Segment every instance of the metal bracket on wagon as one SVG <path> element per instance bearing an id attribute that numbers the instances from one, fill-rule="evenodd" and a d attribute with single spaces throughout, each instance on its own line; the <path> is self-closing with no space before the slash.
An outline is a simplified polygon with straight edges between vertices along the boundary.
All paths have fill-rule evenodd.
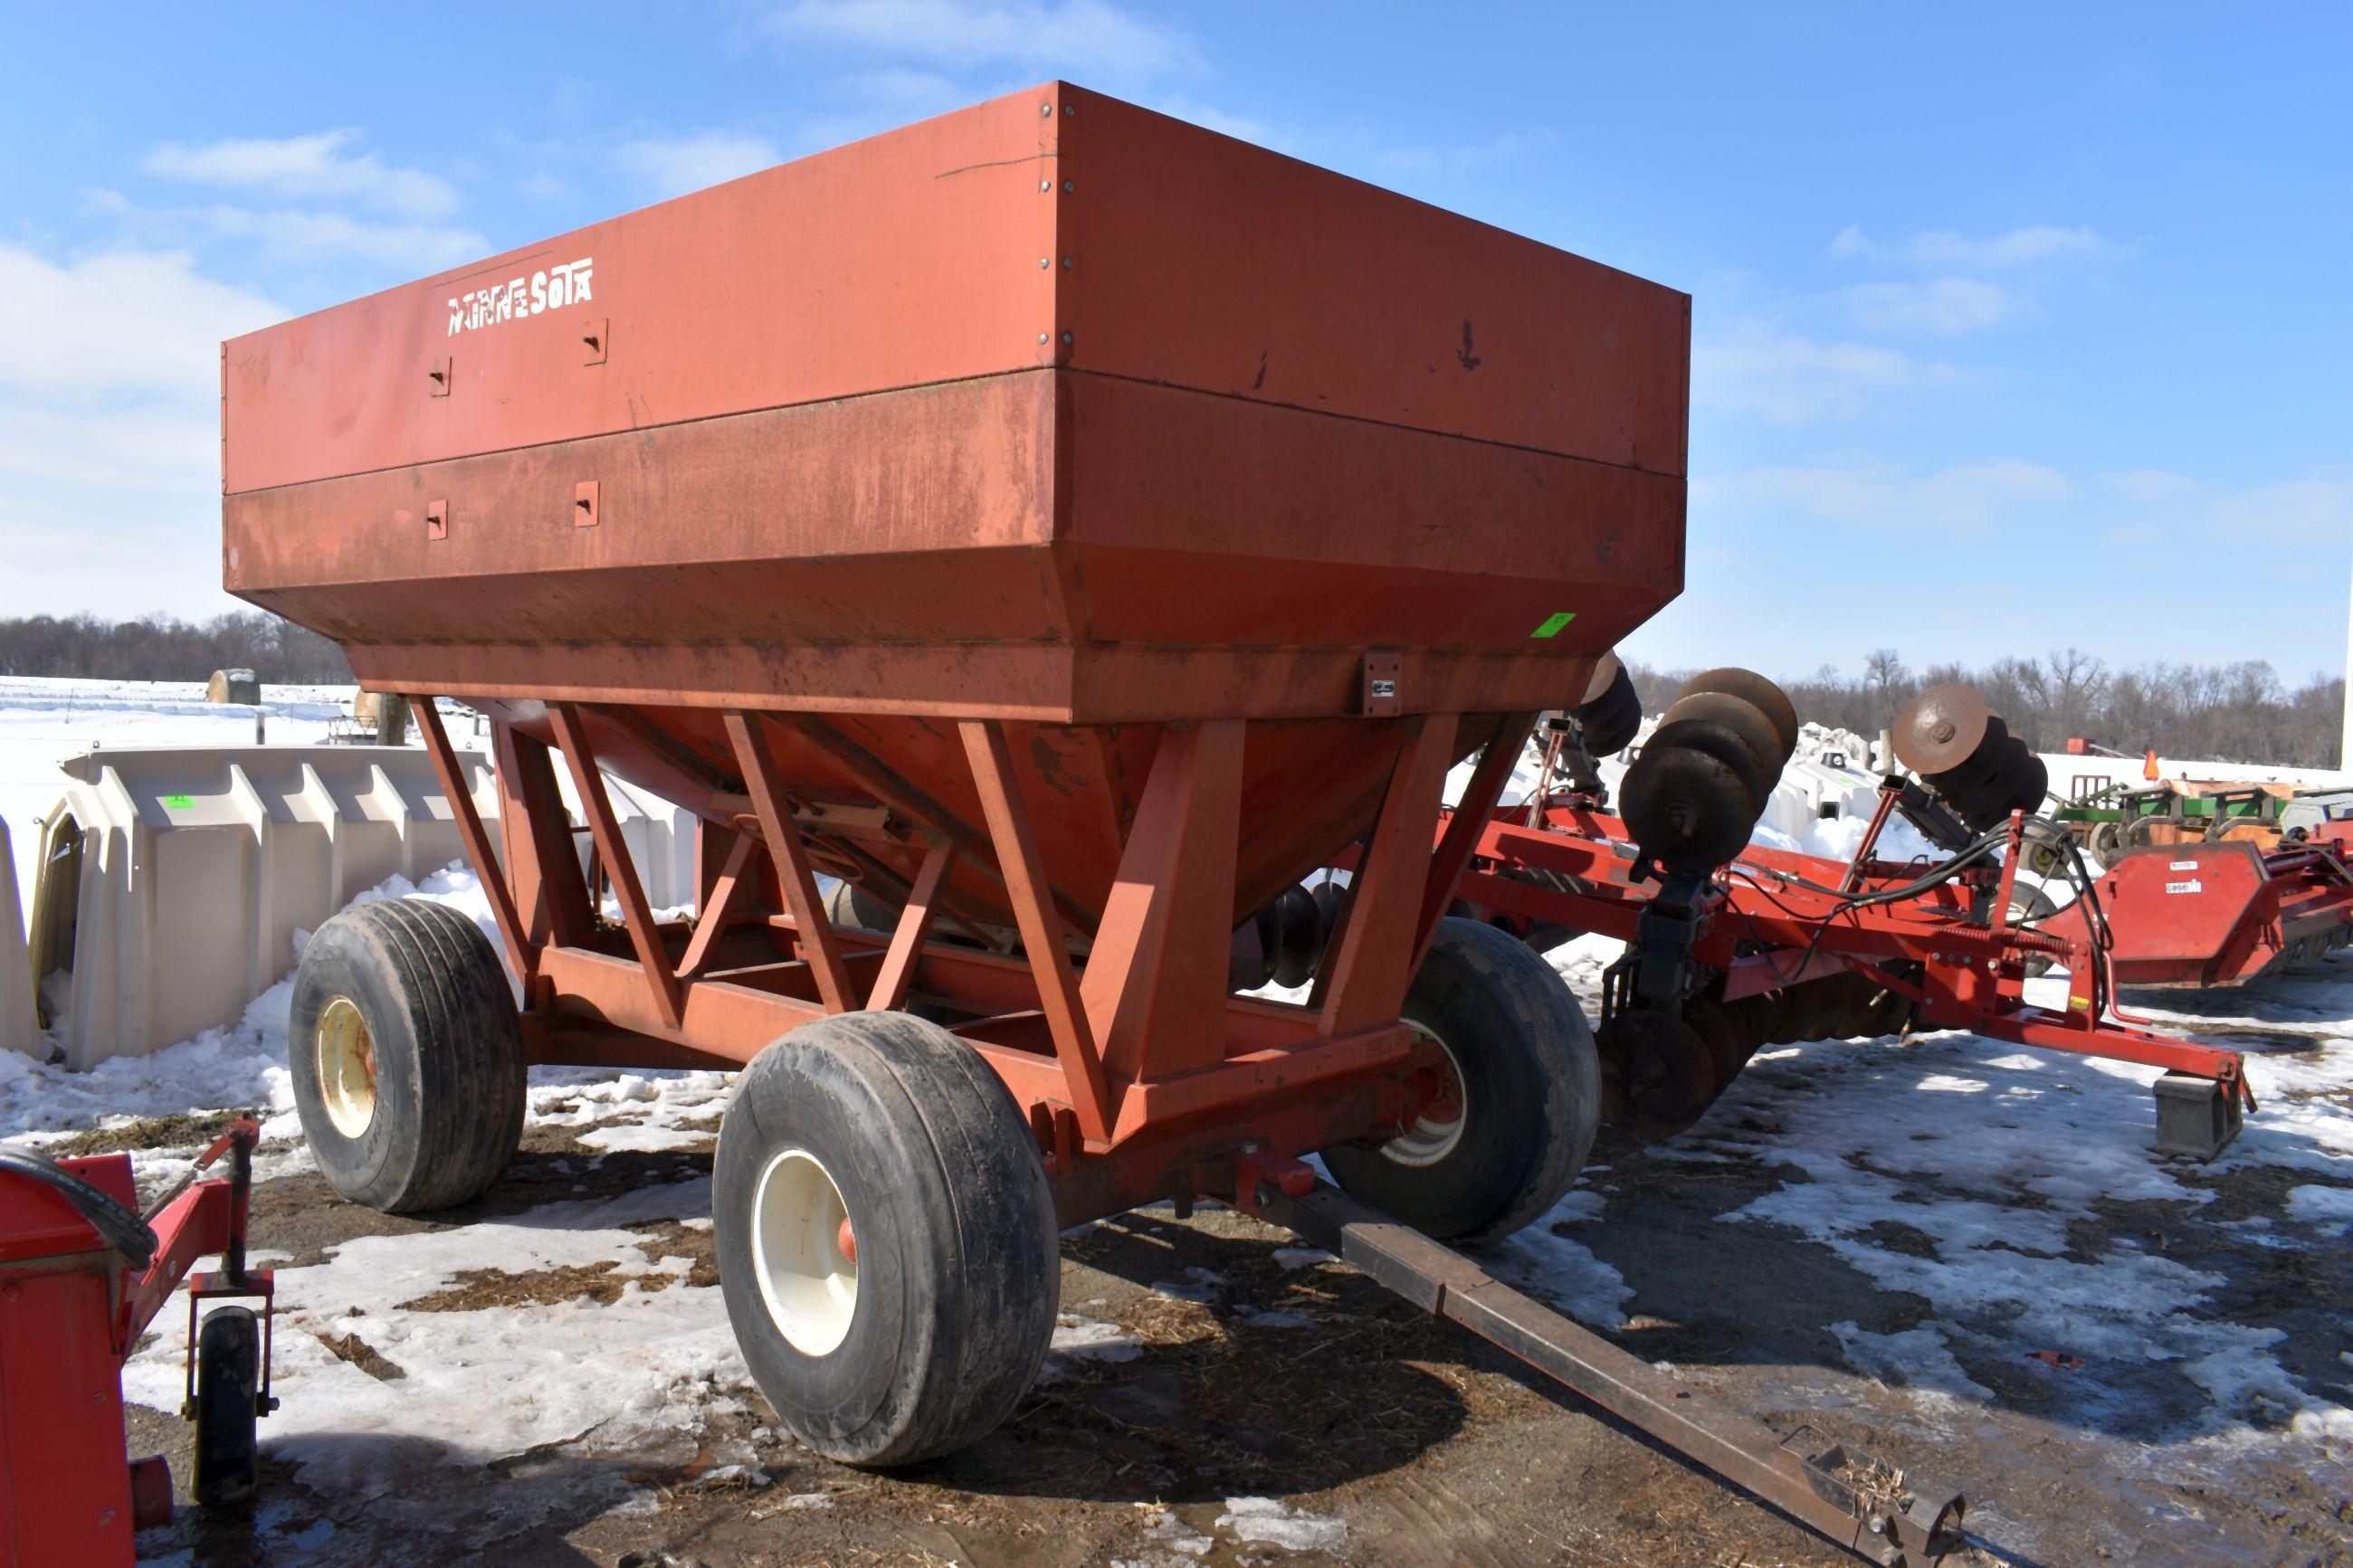
<path id="1" fill-rule="evenodd" d="M 1923 1568 L 1965 1548 L 1963 1494 L 1918 1480 L 1883 1459 L 1850 1449 L 1806 1427 L 1786 1436 L 1695 1393 L 1674 1378 L 1493 1279 L 1472 1260 L 1322 1183 L 1296 1194 L 1272 1181 L 1237 1182 L 1237 1206 L 1332 1252 L 1426 1311 L 1458 1323 L 1856 1554 L 1884 1568 Z M 1247 1156 L 1237 1168 L 1246 1177 L 1252 1167 Z"/>

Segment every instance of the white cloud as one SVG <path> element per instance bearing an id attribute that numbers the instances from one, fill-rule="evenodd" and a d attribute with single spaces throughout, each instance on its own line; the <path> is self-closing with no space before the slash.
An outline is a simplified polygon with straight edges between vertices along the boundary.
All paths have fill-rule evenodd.
<path id="1" fill-rule="evenodd" d="M 1841 291 L 1840 296 L 1859 325 L 1880 331 L 1915 331 L 1939 335 L 1954 335 L 1990 328 L 2018 314 L 2021 303 L 2001 286 L 1972 279 L 1944 277 L 1923 281 L 1861 284 Z"/>
<path id="2" fill-rule="evenodd" d="M 0 358 L 0 385 L 45 395 L 133 392 L 216 398 L 219 385 L 218 342 L 290 314 L 263 298 L 198 275 L 188 254 L 176 251 L 113 251 L 59 264 L 18 247 L 0 243 L 0 338 L 9 348 Z"/>
<path id="3" fill-rule="evenodd" d="M 188 256 L 178 251 L 118 250 L 62 262 L 0 242 L 0 537 L 9 541 L 10 571 L 0 574 L 0 614 L 91 610 L 121 616 L 158 608 L 206 614 L 225 606 L 217 584 L 219 342 L 284 318 L 289 312 L 266 299 L 200 275 Z"/>
<path id="4" fill-rule="evenodd" d="M 1989 236 L 1970 237 L 1953 230 L 1923 230 L 1893 244 L 1870 239 L 1858 226 L 1849 226 L 1833 239 L 1829 253 L 1838 258 L 1905 262 L 1923 268 L 1969 271 L 2000 269 L 2065 258 L 2097 256 L 2116 247 L 2089 226 L 2028 226 Z"/>
<path id="5" fill-rule="evenodd" d="M 1195 125 L 1261 146 L 1288 151 L 1296 145 L 1297 138 L 1289 132 L 1277 129 L 1261 121 L 1229 113 L 1181 93 L 1164 96 L 1148 105 L 1157 111 Z"/>
<path id="6" fill-rule="evenodd" d="M 404 216 L 425 219 L 447 215 L 457 207 L 457 194 L 446 180 L 419 170 L 386 164 L 372 153 L 353 153 L 361 132 L 349 128 L 281 139 L 232 139 L 199 145 L 166 143 L 156 148 L 142 164 L 148 173 L 189 183 L 260 193 L 297 200 L 353 201 Z"/>
<path id="7" fill-rule="evenodd" d="M 950 70 L 1007 66 L 1043 72 L 1110 74 L 1130 79 L 1199 68 L 1199 56 L 1185 37 L 1100 0 L 799 0 L 769 15 L 767 27 L 785 39 L 849 47 L 926 61 Z"/>
<path id="8" fill-rule="evenodd" d="M 418 272 L 436 270 L 486 255 L 492 247 L 484 236 L 471 230 L 446 226 L 368 222 L 332 213 L 286 211 L 256 212 L 232 207 L 215 207 L 206 216 L 216 234 L 255 242 L 277 258 L 300 260 L 353 256 L 381 265 Z"/>
<path id="9" fill-rule="evenodd" d="M 892 66 L 847 73 L 839 79 L 852 93 L 877 107 L 925 114 L 964 105 L 971 97 L 970 91 L 942 73 Z"/>
<path id="10" fill-rule="evenodd" d="M 615 151 L 618 163 L 665 196 L 680 195 L 747 174 L 782 161 L 782 153 L 764 137 L 744 133 L 712 131 L 679 138 L 647 138 L 626 142 Z"/>
<path id="11" fill-rule="evenodd" d="M 2210 512 L 2218 538 L 2270 540 L 2278 542 L 2306 542 L 2341 549 L 2353 533 L 2353 472 L 2327 468 L 2303 479 L 2261 486 L 2217 500 Z"/>
<path id="12" fill-rule="evenodd" d="M 2070 498 L 2077 489 L 2068 476 L 2048 466 L 2017 459 L 1995 459 L 1914 473 L 1861 457 L 1801 465 L 1762 467 L 1728 479 L 1694 481 L 1695 499 L 1715 510 L 1739 509 L 1761 503 L 1786 506 L 1814 517 L 1836 522 L 1883 527 L 1897 537 L 1926 528 L 1971 530 L 1996 522 L 2015 512 Z"/>
<path id="13" fill-rule="evenodd" d="M 216 408 L 161 400 L 127 406 L 93 408 L 0 396 L 0 471 L 11 489 L 21 490 L 29 480 L 107 490 L 190 493 L 217 487 L 220 448 Z"/>
<path id="14" fill-rule="evenodd" d="M 1951 365 L 1922 361 L 1885 346 L 1858 342 L 1821 342 L 1759 321 L 1738 323 L 1729 334 L 1703 338 L 1694 347 L 1693 395 L 1695 401 L 1792 426 L 1860 415 L 1874 398 L 1894 392 L 1951 384 L 1963 378 Z"/>

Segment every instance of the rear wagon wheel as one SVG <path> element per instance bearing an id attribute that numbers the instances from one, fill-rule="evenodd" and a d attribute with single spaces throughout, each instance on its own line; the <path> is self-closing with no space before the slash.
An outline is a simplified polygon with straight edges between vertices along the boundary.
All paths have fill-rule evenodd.
<path id="1" fill-rule="evenodd" d="M 754 1379 L 784 1426 L 811 1449 L 844 1463 L 905 1465 L 969 1446 L 1000 1423 L 1034 1381 L 1050 1340 L 1060 1292 L 1058 1231 L 1044 1167 L 1030 1130 L 1002 1082 L 969 1046 L 935 1025 L 902 1013 L 857 1012 L 815 1020 L 771 1044 L 745 1068 L 722 1127 L 713 1177 L 715 1238 L 728 1316 Z"/>

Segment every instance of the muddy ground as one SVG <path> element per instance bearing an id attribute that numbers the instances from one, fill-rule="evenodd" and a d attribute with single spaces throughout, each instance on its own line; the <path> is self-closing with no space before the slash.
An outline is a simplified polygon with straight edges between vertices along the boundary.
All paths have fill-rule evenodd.
<path id="1" fill-rule="evenodd" d="M 314 1491 L 292 1465 L 268 1463 L 263 1498 L 250 1516 L 210 1519 L 191 1509 L 141 1539 L 142 1559 L 201 1563 L 445 1563 L 658 1565 L 1356 1563 L 1836 1564 L 1856 1561 L 1332 1261 L 1285 1266 L 1275 1250 L 1293 1239 L 1239 1215 L 1208 1206 L 1183 1223 L 1164 1209 L 1128 1215 L 1064 1241 L 1063 1306 L 1075 1319 L 1119 1324 L 1144 1346 L 1129 1361 L 1061 1360 L 1000 1431 L 966 1454 L 887 1477 L 827 1463 L 778 1436 L 748 1384 L 671 1450 L 624 1463 L 554 1448 L 478 1468 L 448 1465 L 431 1445 L 366 1436 L 368 1467 L 385 1483 L 364 1500 Z M 1881 1289 L 1824 1248 L 1771 1225 L 1710 1223 L 1788 1177 L 1788 1171 L 1666 1158 L 1606 1132 L 1593 1157 L 1610 1170 L 1609 1220 L 1577 1234 L 1634 1288 L 1636 1309 L 1619 1342 L 1780 1430 L 1807 1426 L 1966 1490 L 1980 1563 L 2353 1563 L 2353 1514 L 2341 1473 L 2234 1458 L 2225 1472 L 2142 1462 L 2189 1411 L 2076 1392 L 2084 1371 L 2031 1358 L 1964 1363 L 1999 1398 L 1983 1406 L 1923 1398 L 1852 1373 L 1827 1323 L 1898 1333 L 1926 1315 L 1919 1299 Z M 2318 1372 L 2353 1348 L 2345 1319 L 2353 1287 L 2348 1255 L 2244 1247 L 2224 1222 L 2263 1199 L 2261 1171 L 2240 1171 L 2205 1213 L 2115 1211 L 2105 1222 L 2229 1270 L 2241 1320 L 2279 1325 Z M 385 1216 L 337 1201 L 314 1173 L 263 1182 L 254 1197 L 255 1243 L 300 1266 L 353 1236 L 412 1232 L 519 1213 L 581 1191 L 578 1147 L 564 1131 L 535 1126 L 508 1178 L 475 1208 L 429 1222 Z M 460 1277 L 429 1306 L 459 1310 L 617 1290 L 596 1268 Z M 708 1173 L 708 1152 L 609 1154 L 586 1184 L 600 1194 Z M 642 1227 L 648 1258 L 683 1258 L 688 1288 L 714 1279 L 708 1232 L 670 1221 Z M 184 1487 L 192 1458 L 178 1419 L 135 1407 L 128 1417 L 132 1453 L 165 1452 Z M 356 1335 L 336 1352 L 378 1378 L 406 1374 Z M 1244 1496 L 1282 1501 L 1271 1526 L 1232 1508 Z M 1211 1301 L 1182 1300 L 1187 1279 L 1215 1279 Z"/>

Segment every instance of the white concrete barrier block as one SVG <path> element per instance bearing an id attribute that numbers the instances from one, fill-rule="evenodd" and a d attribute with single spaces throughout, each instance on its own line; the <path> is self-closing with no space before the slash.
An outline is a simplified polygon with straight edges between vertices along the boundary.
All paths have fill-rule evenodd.
<path id="1" fill-rule="evenodd" d="M 11 857 L 11 839 L 5 821 L 0 821 L 0 868 L 10 873 L 0 877 L 0 1049 L 11 1049 L 29 1055 L 38 1055 L 41 1049 L 35 999 L 35 975 L 30 963 L 26 931 Z"/>

